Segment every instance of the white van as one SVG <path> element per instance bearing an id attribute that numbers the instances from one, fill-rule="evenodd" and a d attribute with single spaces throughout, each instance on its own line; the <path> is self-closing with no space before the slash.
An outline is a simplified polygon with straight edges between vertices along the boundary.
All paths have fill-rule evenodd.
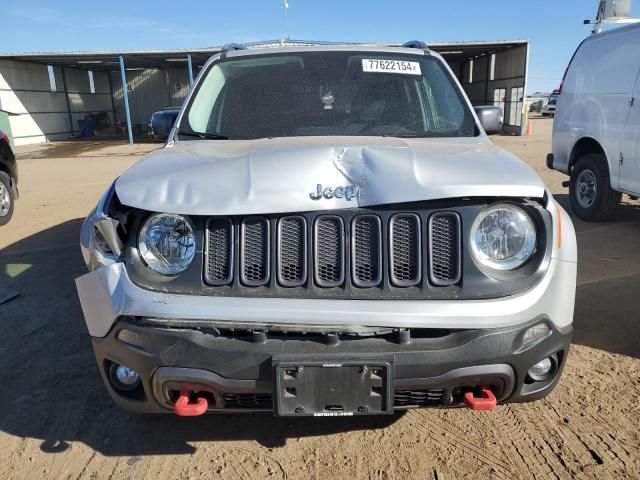
<path id="1" fill-rule="evenodd" d="M 547 167 L 570 174 L 570 199 L 573 210 L 583 220 L 602 221 L 611 217 L 620 201 L 623 192 L 635 198 L 640 194 L 640 24 L 634 24 L 595 35 L 585 40 L 578 48 L 565 74 L 558 101 L 553 132 L 553 153 L 547 157 Z"/>

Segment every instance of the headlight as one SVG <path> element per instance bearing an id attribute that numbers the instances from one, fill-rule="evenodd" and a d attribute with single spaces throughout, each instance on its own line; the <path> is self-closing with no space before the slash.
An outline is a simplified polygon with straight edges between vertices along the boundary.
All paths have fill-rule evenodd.
<path id="1" fill-rule="evenodd" d="M 473 258 L 479 267 L 488 267 L 495 270 L 504 271 L 514 270 L 527 262 L 534 252 L 537 241 L 536 228 L 531 218 L 523 209 L 511 204 L 495 204 L 481 211 L 472 226 L 470 236 L 470 247 Z"/>
<path id="2" fill-rule="evenodd" d="M 140 254 L 145 263 L 153 270 L 164 275 L 174 275 L 182 272 L 187 269 L 194 259 L 196 247 L 196 241 L 193 228 L 188 220 L 181 216 L 170 214 L 157 214 L 150 217 L 141 228 L 138 240 Z"/>

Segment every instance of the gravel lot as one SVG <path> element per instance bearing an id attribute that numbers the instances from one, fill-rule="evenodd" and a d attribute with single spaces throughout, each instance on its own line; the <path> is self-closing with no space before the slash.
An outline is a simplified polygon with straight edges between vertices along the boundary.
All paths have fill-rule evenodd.
<path id="1" fill-rule="evenodd" d="M 0 306 L 0 377 L 7 390 L 0 397 L 0 478 L 110 479 L 133 478 L 167 479 L 180 478 L 396 479 L 519 478 L 640 478 L 640 205 L 626 199 L 613 223 L 587 224 L 576 221 L 580 255 L 574 343 L 563 379 L 553 395 L 538 403 L 499 407 L 496 412 L 472 412 L 468 410 L 416 410 L 390 418 L 361 419 L 279 420 L 269 415 L 217 416 L 183 419 L 172 416 L 132 416 L 113 405 L 100 381 L 72 280 L 85 272 L 77 244 L 81 221 L 114 177 L 158 145 L 125 145 L 120 142 L 65 142 L 18 149 L 22 191 L 12 223 L 0 230 L 0 286 L 18 290 L 21 296 Z M 535 119 L 533 137 L 494 137 L 494 141 L 522 158 L 541 174 L 553 192 L 566 204 L 566 190 L 560 186 L 565 176 L 546 170 L 544 159 L 550 148 L 551 120 Z"/>

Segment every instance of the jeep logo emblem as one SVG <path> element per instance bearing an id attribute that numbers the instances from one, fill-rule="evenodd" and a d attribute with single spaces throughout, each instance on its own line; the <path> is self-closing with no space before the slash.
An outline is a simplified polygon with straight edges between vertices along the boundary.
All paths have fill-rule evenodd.
<path id="1" fill-rule="evenodd" d="M 312 200 L 319 200 L 323 198 L 328 199 L 336 198 L 340 199 L 343 198 L 349 201 L 360 196 L 360 187 L 356 185 L 339 186 L 334 189 L 327 187 L 323 187 L 322 184 L 317 184 L 316 192 L 311 192 L 309 195 Z"/>

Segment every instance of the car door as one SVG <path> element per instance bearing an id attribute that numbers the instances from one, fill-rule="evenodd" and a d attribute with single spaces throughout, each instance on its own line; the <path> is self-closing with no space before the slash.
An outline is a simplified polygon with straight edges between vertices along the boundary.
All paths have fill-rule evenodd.
<path id="1" fill-rule="evenodd" d="M 640 69 L 633 93 L 630 99 L 630 106 L 621 149 L 621 162 L 619 188 L 626 192 L 640 195 Z"/>

